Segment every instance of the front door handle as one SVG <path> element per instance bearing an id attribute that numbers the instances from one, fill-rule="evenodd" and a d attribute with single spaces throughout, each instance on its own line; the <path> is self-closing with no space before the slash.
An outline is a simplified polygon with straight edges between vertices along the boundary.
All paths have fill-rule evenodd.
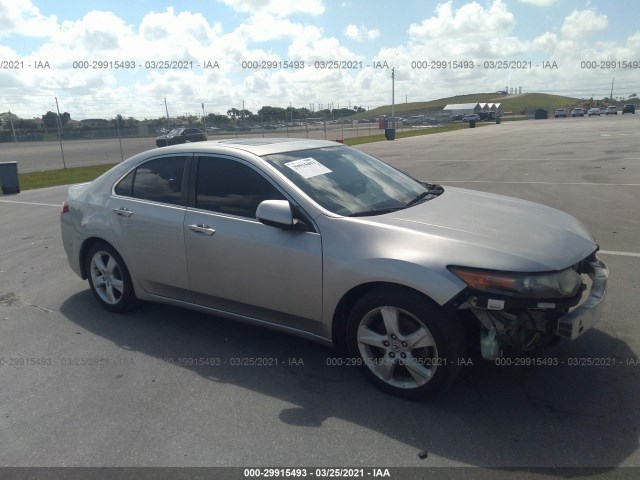
<path id="1" fill-rule="evenodd" d="M 113 207 L 112 211 L 117 215 L 122 216 L 128 218 L 134 213 L 125 207 L 122 207 L 117 209 Z"/>
<path id="2" fill-rule="evenodd" d="M 215 229 L 213 229 L 207 225 L 205 224 L 199 224 L 195 225 L 190 225 L 188 226 L 193 232 L 207 234 L 205 235 L 211 236 L 215 233 Z"/>

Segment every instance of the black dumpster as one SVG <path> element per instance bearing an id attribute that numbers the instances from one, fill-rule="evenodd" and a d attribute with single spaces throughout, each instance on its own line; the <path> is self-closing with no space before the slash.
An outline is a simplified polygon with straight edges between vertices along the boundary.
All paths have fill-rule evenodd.
<path id="1" fill-rule="evenodd" d="M 536 109 L 535 111 L 534 118 L 537 119 L 546 119 L 548 118 L 548 114 L 547 110 L 543 109 Z"/>
<path id="2" fill-rule="evenodd" d="M 0 162 L 0 182 L 3 194 L 7 194 L 20 193 L 17 166 L 17 162 L 13 161 L 14 162 Z"/>
<path id="3" fill-rule="evenodd" d="M 475 128 L 476 126 L 476 121 L 474 120 L 470 120 L 469 123 L 469 128 Z"/>
<path id="4" fill-rule="evenodd" d="M 500 124 L 501 122 L 501 117 L 496 117 L 496 124 Z"/>
<path id="5" fill-rule="evenodd" d="M 395 140 L 395 129 L 393 128 L 386 128 L 385 131 L 385 138 L 388 140 Z"/>

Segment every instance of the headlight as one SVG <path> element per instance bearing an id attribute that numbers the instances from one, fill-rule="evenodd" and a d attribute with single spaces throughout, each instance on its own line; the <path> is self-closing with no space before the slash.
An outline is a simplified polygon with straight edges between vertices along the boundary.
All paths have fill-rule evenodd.
<path id="1" fill-rule="evenodd" d="M 538 274 L 516 273 L 506 273 L 452 266 L 449 270 L 468 285 L 472 289 L 482 292 L 530 298 L 547 298 L 572 297 L 577 294 L 582 282 L 580 275 L 572 269 L 568 268 L 559 272 Z"/>

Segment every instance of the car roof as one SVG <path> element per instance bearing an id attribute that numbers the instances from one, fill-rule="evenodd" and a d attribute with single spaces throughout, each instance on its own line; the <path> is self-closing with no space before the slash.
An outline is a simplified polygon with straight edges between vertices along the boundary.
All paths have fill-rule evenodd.
<path id="1" fill-rule="evenodd" d="M 293 138 L 247 137 L 249 138 L 240 138 L 224 139 L 183 144 L 172 146 L 162 147 L 162 153 L 179 153 L 187 151 L 191 153 L 224 153 L 225 150 L 230 153 L 235 150 L 251 153 L 258 156 L 295 151 L 327 147 L 333 147 L 340 146 L 340 143 L 325 140 L 321 140 Z"/>

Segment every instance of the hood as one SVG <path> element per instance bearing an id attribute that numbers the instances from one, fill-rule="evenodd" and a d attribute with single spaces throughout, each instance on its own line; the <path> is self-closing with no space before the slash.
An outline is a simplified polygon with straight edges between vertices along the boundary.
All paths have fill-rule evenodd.
<path id="1" fill-rule="evenodd" d="M 439 197 L 407 209 L 379 216 L 367 217 L 367 221 L 381 226 L 396 227 L 437 238 L 433 245 L 449 258 L 446 263 L 498 270 L 515 271 L 547 271 L 560 270 L 575 264 L 596 250 L 597 244 L 583 224 L 572 216 L 553 208 L 524 200 L 493 194 L 451 187 L 447 187 Z"/>

